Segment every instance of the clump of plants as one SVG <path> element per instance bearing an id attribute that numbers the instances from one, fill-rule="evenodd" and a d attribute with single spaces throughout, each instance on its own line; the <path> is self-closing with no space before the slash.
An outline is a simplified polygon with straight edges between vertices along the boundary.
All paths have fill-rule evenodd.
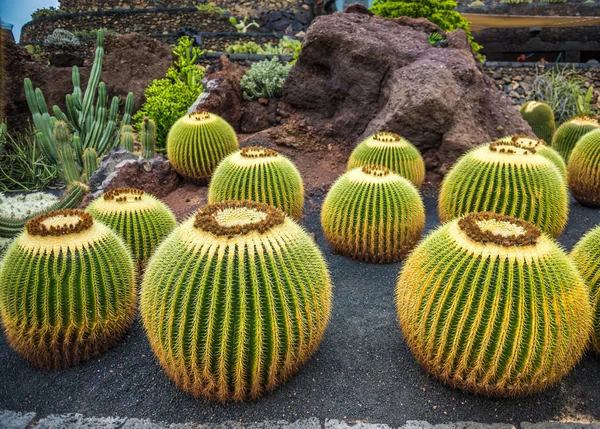
<path id="1" fill-rule="evenodd" d="M 203 53 L 201 48 L 193 46 L 194 42 L 192 38 L 185 36 L 180 38 L 173 52 L 177 59 L 174 64 L 167 72 L 165 78 L 152 81 L 145 91 L 146 101 L 138 111 L 133 118 L 138 124 L 139 129 L 145 117 L 155 121 L 156 129 L 156 150 L 165 150 L 168 132 L 173 124 L 186 113 L 190 105 L 192 105 L 203 90 L 202 80 L 204 76 L 204 68 L 197 66 L 196 61 Z"/>
<path id="2" fill-rule="evenodd" d="M 17 219 L 26 217 L 35 216 L 37 212 L 48 209 L 60 199 L 56 196 L 46 192 L 32 192 L 34 193 L 29 193 L 10 196 L 0 194 L 0 218 L 13 218 Z"/>
<path id="3" fill-rule="evenodd" d="M 552 109 L 548 104 L 535 101 L 528 101 L 521 107 L 520 112 L 523 117 L 531 127 L 536 136 L 551 145 L 553 137 L 556 127 L 554 113 Z"/>
<path id="4" fill-rule="evenodd" d="M 531 222 L 553 237 L 559 237 L 567 223 L 569 211 L 569 197 L 565 180 L 554 163 L 538 153 L 536 147 L 527 147 L 515 141 L 497 141 L 474 148 L 461 157 L 446 176 L 442 184 L 438 204 L 440 220 L 446 222 L 470 213 L 485 212 L 493 212 L 518 218 Z"/>
<path id="5" fill-rule="evenodd" d="M 411 182 L 382 166 L 371 165 L 353 169 L 343 175 L 335 182 L 325 198 L 321 213 L 321 222 L 326 239 L 336 252 L 364 261 L 378 263 L 398 262 L 413 248 L 420 238 L 425 222 L 425 209 L 418 191 Z"/>
<path id="6" fill-rule="evenodd" d="M 227 12 L 225 9 L 221 8 L 209 3 L 205 3 L 196 6 L 196 9 L 203 12 L 221 15 L 223 15 Z"/>
<path id="7" fill-rule="evenodd" d="M 594 207 L 600 207 L 600 128 L 581 137 L 573 151 L 568 163 L 569 185 L 574 198 L 583 205 Z"/>
<path id="8" fill-rule="evenodd" d="M 45 369 L 52 369 L 68 367 L 95 357 L 119 341 L 134 320 L 136 307 L 136 283 L 132 260 L 128 250 L 115 233 L 102 223 L 94 221 L 91 215 L 79 210 L 60 210 L 38 216 L 27 223 L 25 232 L 18 237 L 5 256 L 0 271 L 0 313 L 8 341 L 13 348 L 33 365 Z"/>
<path id="9" fill-rule="evenodd" d="M 412 252 L 401 271 L 396 290 L 397 313 L 404 336 L 416 359 L 430 373 L 449 385 L 482 395 L 502 397 L 520 397 L 538 392 L 559 382 L 580 359 L 587 346 L 592 327 L 592 312 L 589 293 L 581 276 L 561 247 L 532 224 L 519 219 L 492 213 L 475 213 L 450 222 L 432 233 Z"/>
<path id="10" fill-rule="evenodd" d="M 397 174 L 408 179 L 418 188 L 420 188 L 425 178 L 425 165 L 421 155 L 417 148 L 413 146 L 410 142 L 397 134 L 388 132 L 379 132 L 370 136 L 358 145 L 352 153 L 348 161 L 347 171 L 359 167 L 369 165 L 380 165 L 385 167 Z"/>
<path id="11" fill-rule="evenodd" d="M 255 399 L 276 388 L 296 373 L 318 347 L 328 323 L 332 301 L 332 285 L 325 260 L 316 244 L 302 228 L 278 209 L 261 203 L 246 201 L 231 201 L 206 206 L 178 227 L 157 250 L 148 265 L 142 285 L 140 307 L 143 323 L 153 350 L 167 374 L 179 388 L 194 395 L 223 402 Z"/>
<path id="12" fill-rule="evenodd" d="M 44 45 L 49 46 L 55 48 L 62 49 L 66 50 L 79 47 L 80 43 L 79 39 L 74 34 L 69 31 L 61 28 L 57 28 L 44 39 Z"/>
<path id="13" fill-rule="evenodd" d="M 138 265 L 144 265 L 148 260 L 158 245 L 177 225 L 175 217 L 169 208 L 157 198 L 138 189 L 119 188 L 108 191 L 92 202 L 86 211 L 92 214 L 95 219 L 102 222 L 111 228 L 125 241 Z"/>
<path id="14" fill-rule="evenodd" d="M 282 63 L 275 57 L 270 60 L 265 60 L 253 64 L 250 69 L 246 72 L 241 81 L 241 85 L 244 98 L 248 100 L 254 100 L 260 98 L 277 98 L 283 96 L 283 86 L 291 68 L 291 64 Z"/>
<path id="15" fill-rule="evenodd" d="M 38 19 L 40 18 L 52 16 L 64 13 L 60 8 L 56 8 L 52 6 L 48 7 L 40 8 L 37 8 L 31 15 L 32 20 Z"/>
<path id="16" fill-rule="evenodd" d="M 278 55 L 289 55 L 294 57 L 292 65 L 299 55 L 302 44 L 300 40 L 294 39 L 284 36 L 277 45 L 272 45 L 271 43 L 267 43 L 260 45 L 253 41 L 242 43 L 236 43 L 227 47 L 227 53 L 232 54 L 240 53 L 247 54 Z"/>
<path id="17" fill-rule="evenodd" d="M 239 33 L 247 33 L 249 29 L 253 28 L 260 28 L 259 24 L 254 21 L 248 22 L 248 18 L 246 15 L 244 18 L 239 20 L 239 22 L 235 17 L 231 17 L 230 16 L 229 21 Z"/>
<path id="18" fill-rule="evenodd" d="M 594 118 L 583 116 L 578 116 L 564 123 L 556 131 L 552 143 L 552 147 L 559 152 L 567 164 L 572 153 L 579 141 L 583 136 L 592 131 L 600 129 L 600 123 Z"/>
<path id="19" fill-rule="evenodd" d="M 238 150 L 238 142 L 236 133 L 229 123 L 217 115 L 207 112 L 195 112 L 181 117 L 170 130 L 167 141 L 167 154 L 174 169 L 183 176 L 193 181 L 205 182 L 210 178 L 218 164 L 228 155 Z"/>
<path id="20" fill-rule="evenodd" d="M 304 201 L 304 190 L 302 178 L 297 168 L 288 158 L 275 151 L 262 147 L 247 147 L 228 156 L 220 163 L 215 171 L 210 183 L 208 198 L 210 204 L 231 200 L 249 200 L 264 203 L 278 208 L 291 217 L 297 219 L 301 218 Z"/>

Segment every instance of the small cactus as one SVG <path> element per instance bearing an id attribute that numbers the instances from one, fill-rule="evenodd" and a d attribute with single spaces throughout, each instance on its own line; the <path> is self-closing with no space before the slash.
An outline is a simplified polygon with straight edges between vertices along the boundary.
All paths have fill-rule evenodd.
<path id="1" fill-rule="evenodd" d="M 209 204 L 230 200 L 250 200 L 265 203 L 280 209 L 293 218 L 297 219 L 301 218 L 304 201 L 304 191 L 302 178 L 298 170 L 289 159 L 275 151 L 261 147 L 247 147 L 230 155 L 223 160 L 216 169 L 210 184 L 208 198 Z"/>
<path id="2" fill-rule="evenodd" d="M 587 134 L 580 139 L 572 153 L 568 165 L 569 185 L 574 198 L 583 205 L 593 207 L 600 207 L 600 128 Z"/>
<path id="3" fill-rule="evenodd" d="M 552 143 L 552 147 L 559 152 L 567 164 L 573 150 L 581 138 L 586 134 L 592 131 L 599 129 L 600 125 L 597 120 L 586 116 L 579 116 L 562 124 L 556 131 Z"/>
<path id="4" fill-rule="evenodd" d="M 75 182 L 81 181 L 81 176 L 79 170 L 71 144 L 70 134 L 67 125 L 64 121 L 57 121 L 53 129 L 53 136 L 57 146 L 57 152 L 59 161 L 62 168 L 61 172 L 65 181 L 69 184 Z"/>
<path id="5" fill-rule="evenodd" d="M 142 153 L 142 157 L 146 159 L 150 159 L 154 158 L 155 154 L 156 138 L 156 126 L 154 120 L 145 117 L 142 123 L 141 132 Z"/>
<path id="6" fill-rule="evenodd" d="M 577 269 L 557 243 L 545 235 L 535 226 L 522 220 L 491 213 L 475 213 L 450 222 L 433 232 L 411 253 L 402 270 L 397 284 L 396 297 L 398 317 L 405 338 L 415 357 L 427 371 L 449 385 L 479 394 L 503 397 L 518 397 L 535 393 L 557 383 L 580 359 L 587 346 L 592 327 L 592 310 L 588 291 Z"/>
<path id="7" fill-rule="evenodd" d="M 120 139 L 120 145 L 128 151 L 132 153 L 134 152 L 134 131 L 132 125 L 124 125 L 121 130 Z"/>
<path id="8" fill-rule="evenodd" d="M 25 232 L 18 237 L 5 256 L 0 271 L 0 313 L 10 345 L 34 365 L 44 369 L 55 369 L 71 366 L 92 358 L 118 342 L 134 320 L 136 304 L 136 284 L 131 255 L 120 238 L 105 225 L 95 221 L 90 214 L 79 210 L 58 210 L 36 217 L 27 223 Z"/>
<path id="9" fill-rule="evenodd" d="M 551 146 L 556 127 L 554 113 L 552 109 L 548 104 L 536 101 L 529 101 L 523 105 L 520 110 L 522 117 L 528 122 L 536 136 Z"/>

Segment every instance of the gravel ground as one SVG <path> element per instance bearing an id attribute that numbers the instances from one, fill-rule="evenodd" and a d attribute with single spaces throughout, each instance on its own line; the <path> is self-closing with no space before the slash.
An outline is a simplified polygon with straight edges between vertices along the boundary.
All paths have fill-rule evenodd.
<path id="1" fill-rule="evenodd" d="M 395 315 L 393 292 L 401 264 L 377 265 L 361 263 L 333 254 L 325 242 L 320 229 L 317 208 L 323 195 L 317 194 L 305 221 L 306 227 L 314 233 L 328 260 L 335 286 L 334 307 L 330 325 L 320 348 L 306 366 L 289 382 L 271 394 L 253 403 L 220 405 L 199 400 L 175 389 L 154 358 L 139 322 L 135 323 L 126 342 L 87 364 L 59 372 L 42 372 L 31 367 L 9 348 L 4 337 L 0 333 L 0 409 L 37 413 L 38 419 L 51 414 L 80 413 L 86 416 L 115 416 L 173 422 L 193 422 L 201 423 L 233 421 L 252 422 L 266 419 L 292 421 L 311 418 L 384 423 L 397 427 L 410 420 L 426 420 L 432 423 L 464 421 L 520 423 L 530 421 L 562 420 L 589 421 L 600 419 L 600 361 L 589 354 L 561 384 L 543 393 L 526 399 L 512 400 L 485 399 L 448 388 L 427 375 L 415 361 L 403 340 Z M 573 203 L 569 226 L 559 241 L 569 250 L 585 232 L 600 222 L 600 210 L 587 209 Z M 425 196 L 428 231 L 438 225 L 435 196 Z"/>

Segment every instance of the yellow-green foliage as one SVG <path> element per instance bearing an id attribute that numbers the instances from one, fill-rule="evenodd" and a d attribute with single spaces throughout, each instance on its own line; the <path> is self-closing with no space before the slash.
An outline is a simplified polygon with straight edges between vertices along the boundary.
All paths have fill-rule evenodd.
<path id="1" fill-rule="evenodd" d="M 398 317 L 406 340 L 416 358 L 426 370 L 449 385 L 484 395 L 510 397 L 532 394 L 556 383 L 578 362 L 587 345 L 592 326 L 592 310 L 588 291 L 582 278 L 563 250 L 551 239 L 530 223 L 517 219 L 490 213 L 476 213 L 446 224 L 429 235 L 409 256 L 399 278 L 396 293 Z"/>
<path id="2" fill-rule="evenodd" d="M 148 264 L 141 292 L 141 314 L 151 345 L 161 364 L 177 386 L 194 395 L 222 401 L 254 399 L 275 388 L 293 375 L 309 358 L 319 345 L 328 322 L 332 297 L 332 286 L 325 260 L 314 242 L 302 228 L 278 209 L 262 203 L 247 201 L 230 201 L 206 206 L 174 230 L 157 250 Z"/>
<path id="3" fill-rule="evenodd" d="M 599 226 L 587 232 L 584 236 L 576 245 L 571 252 L 570 256 L 583 278 L 589 290 L 594 314 L 594 325 L 592 339 L 593 348 L 600 353 L 600 226 Z"/>
<path id="4" fill-rule="evenodd" d="M 300 173 L 289 159 L 275 151 L 261 147 L 247 147 L 230 155 L 222 161 L 216 169 L 210 184 L 208 198 L 210 204 L 230 200 L 250 200 L 265 203 L 280 209 L 293 218 L 297 219 L 301 218 L 304 199 L 303 182 Z"/>
<path id="5" fill-rule="evenodd" d="M 425 178 L 425 165 L 420 153 L 409 141 L 394 133 L 381 132 L 373 135 L 362 142 L 355 148 L 350 157 L 348 163 L 347 170 L 349 170 L 367 165 L 381 165 L 409 180 L 418 188 L 420 188 Z"/>
<path id="6" fill-rule="evenodd" d="M 574 198 L 582 204 L 587 206 L 600 207 L 600 129 L 589 133 L 580 139 L 569 160 L 568 167 L 569 185 Z"/>
<path id="7" fill-rule="evenodd" d="M 175 217 L 169 208 L 157 198 L 138 189 L 119 188 L 109 191 L 91 203 L 87 210 L 96 219 L 102 222 L 114 230 L 127 244 L 136 262 L 141 265 L 146 263 L 158 245 L 177 225 Z"/>
<path id="8" fill-rule="evenodd" d="M 238 140 L 234 129 L 223 119 L 218 116 L 208 112 L 196 112 L 180 118 L 172 127 L 167 137 L 167 153 L 172 165 L 178 173 L 187 178 L 198 181 L 205 181 L 209 179 L 217 165 L 228 155 L 238 149 Z"/>
<path id="9" fill-rule="evenodd" d="M 136 303 L 136 283 L 132 259 L 123 241 L 110 229 L 100 222 L 94 221 L 91 215 L 79 210 L 59 210 L 36 217 L 27 223 L 26 229 L 9 249 L 0 269 L 0 313 L 10 345 L 33 364 L 44 369 L 62 368 L 76 364 L 96 356 L 120 340 L 134 319 Z"/>
<path id="10" fill-rule="evenodd" d="M 556 127 L 554 114 L 552 108 L 548 104 L 536 101 L 529 101 L 522 106 L 520 112 L 524 119 L 528 122 L 536 136 L 544 141 L 551 146 L 553 137 Z"/>
<path id="11" fill-rule="evenodd" d="M 327 195 L 322 208 L 321 221 L 325 236 L 333 249 L 342 254 L 361 260 L 379 263 L 397 262 L 403 258 L 419 240 L 425 223 L 425 209 L 418 191 L 411 182 L 382 166 L 365 166 L 351 170 L 340 177 L 333 185 Z"/>
<path id="12" fill-rule="evenodd" d="M 556 237 L 562 233 L 568 219 L 569 207 L 568 190 L 565 181 L 557 167 L 549 160 L 536 152 L 536 148 L 528 148 L 511 141 L 499 141 L 477 147 L 463 155 L 452 168 L 443 181 L 438 204 L 441 222 L 445 222 L 469 213 L 488 211 L 520 218 L 531 222 L 550 235 Z"/>
<path id="13" fill-rule="evenodd" d="M 522 135 L 516 135 L 512 136 L 508 136 L 500 139 L 497 141 L 512 142 L 519 147 L 526 148 L 535 149 L 536 153 L 548 159 L 557 167 L 565 181 L 567 180 L 567 167 L 565 162 L 561 155 L 554 149 L 548 145 L 545 141 Z"/>
<path id="14" fill-rule="evenodd" d="M 587 133 L 600 128 L 598 121 L 592 118 L 581 116 L 566 122 L 557 129 L 553 138 L 552 147 L 559 152 L 567 164 L 573 150 L 580 139 Z"/>

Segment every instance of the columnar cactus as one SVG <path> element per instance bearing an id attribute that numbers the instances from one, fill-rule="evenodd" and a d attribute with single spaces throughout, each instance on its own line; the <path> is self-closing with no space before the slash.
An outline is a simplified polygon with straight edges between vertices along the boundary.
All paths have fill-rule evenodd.
<path id="1" fill-rule="evenodd" d="M 169 208 L 157 198 L 138 189 L 118 188 L 107 192 L 92 202 L 87 209 L 94 217 L 114 230 L 125 242 L 131 251 L 135 261 L 141 265 L 146 263 L 158 245 L 177 225 L 175 217 Z"/>
<path id="2" fill-rule="evenodd" d="M 569 185 L 574 198 L 583 205 L 594 207 L 600 207 L 600 129 L 589 133 L 580 139 L 569 160 L 568 167 Z"/>
<path id="3" fill-rule="evenodd" d="M 562 233 L 568 219 L 569 207 L 568 191 L 565 181 L 557 167 L 545 157 L 537 153 L 535 147 L 528 148 L 511 141 L 498 141 L 480 146 L 468 152 L 454 165 L 443 181 L 439 199 L 439 213 L 441 221 L 445 222 L 469 213 L 488 211 L 516 217 L 532 222 L 548 234 L 557 237 Z"/>
<path id="4" fill-rule="evenodd" d="M 600 225 L 586 233 L 573 249 L 570 256 L 583 278 L 589 290 L 594 314 L 594 319 L 592 340 L 592 344 L 595 351 L 600 352 Z"/>
<path id="5" fill-rule="evenodd" d="M 233 128 L 224 120 L 218 116 L 208 112 L 196 112 L 182 117 L 172 126 L 167 139 L 167 153 L 172 165 L 178 173 L 187 178 L 195 181 L 204 182 L 209 179 L 217 165 L 227 156 L 238 149 L 238 143 L 237 136 Z"/>
<path id="6" fill-rule="evenodd" d="M 350 157 L 348 163 L 347 170 L 349 170 L 367 165 L 381 165 L 409 180 L 418 188 L 420 188 L 425 178 L 425 165 L 420 153 L 410 142 L 397 134 L 388 132 L 380 132 L 371 136 L 362 142 L 355 148 Z"/>
<path id="7" fill-rule="evenodd" d="M 44 369 L 53 369 L 71 366 L 96 356 L 119 341 L 134 320 L 136 303 L 136 283 L 132 260 L 129 252 L 120 238 L 104 224 L 95 221 L 90 214 L 79 210 L 59 210 L 36 217 L 27 223 L 25 231 L 8 250 L 0 270 L 0 313 L 5 329 L 7 338 L 12 347 L 34 365 Z"/>
<path id="8" fill-rule="evenodd" d="M 53 136 L 57 146 L 57 151 L 58 161 L 62 168 L 60 171 L 63 178 L 67 184 L 75 182 L 81 181 L 81 173 L 76 161 L 71 144 L 71 137 L 67 125 L 64 121 L 57 121 L 53 129 Z"/>
<path id="9" fill-rule="evenodd" d="M 564 123 L 557 129 L 553 138 L 552 147 L 559 152 L 567 164 L 573 150 L 581 138 L 582 137 L 589 132 L 599 129 L 600 125 L 596 119 L 584 116 L 580 116 Z"/>
<path id="10" fill-rule="evenodd" d="M 364 166 L 352 170 L 344 174 L 335 182 L 325 198 L 321 213 L 321 221 L 325 236 L 333 249 L 339 253 L 364 261 L 380 263 L 398 262 L 414 247 L 420 238 L 425 222 L 425 209 L 419 193 L 411 182 L 382 166 Z"/>
<path id="11" fill-rule="evenodd" d="M 121 130 L 120 137 L 120 145 L 128 151 L 133 153 L 134 149 L 134 131 L 132 125 L 124 125 Z"/>
<path id="12" fill-rule="evenodd" d="M 154 158 L 155 154 L 156 138 L 156 126 L 154 120 L 147 118 L 143 119 L 141 130 L 142 157 L 146 159 L 150 159 Z"/>
<path id="13" fill-rule="evenodd" d="M 551 145 L 556 126 L 554 113 L 552 109 L 548 104 L 536 101 L 529 101 L 522 106 L 520 112 L 524 119 L 528 122 L 536 136 L 540 139 L 545 141 L 549 145 Z"/>
<path id="14" fill-rule="evenodd" d="M 81 178 L 83 182 L 88 182 L 91 177 L 98 168 L 98 156 L 96 151 L 92 148 L 88 148 L 83 151 L 83 160 L 84 166 L 83 171 L 82 178 Z"/>
<path id="15" fill-rule="evenodd" d="M 565 162 L 561 155 L 556 150 L 549 146 L 545 141 L 523 135 L 516 135 L 512 136 L 508 136 L 500 139 L 497 141 L 510 142 L 521 148 L 535 149 L 536 153 L 550 160 L 559 170 L 563 178 L 567 181 L 567 167 Z"/>
<path id="16" fill-rule="evenodd" d="M 582 278 L 563 250 L 535 226 L 522 220 L 491 213 L 475 213 L 451 222 L 430 234 L 409 256 L 398 280 L 396 295 L 398 316 L 404 336 L 416 359 L 429 372 L 451 386 L 490 396 L 514 397 L 532 394 L 556 383 L 578 362 L 587 345 L 592 326 L 592 310 L 588 291 Z"/>
<path id="17" fill-rule="evenodd" d="M 332 286 L 325 260 L 314 242 L 303 229 L 277 208 L 250 201 L 231 201 L 206 206 L 174 230 L 157 250 L 148 264 L 142 286 L 140 307 L 143 321 L 151 345 L 161 364 L 177 386 L 194 395 L 222 401 L 254 399 L 289 379 L 309 358 L 319 345 L 328 322 L 332 296 Z"/>
<path id="18" fill-rule="evenodd" d="M 208 198 L 210 204 L 230 200 L 250 200 L 265 203 L 280 209 L 290 216 L 297 219 L 301 218 L 304 199 L 304 192 L 303 183 L 300 173 L 290 160 L 276 151 L 261 147 L 247 147 L 230 155 L 223 160 L 216 169 L 210 184 Z"/>

